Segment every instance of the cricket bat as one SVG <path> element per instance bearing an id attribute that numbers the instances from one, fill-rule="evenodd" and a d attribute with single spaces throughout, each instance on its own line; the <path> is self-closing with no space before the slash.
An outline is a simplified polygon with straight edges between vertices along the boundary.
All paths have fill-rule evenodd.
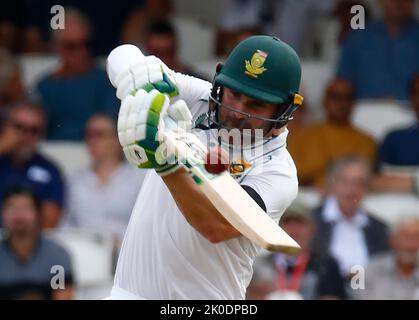
<path id="1" fill-rule="evenodd" d="M 177 160 L 183 163 L 189 174 L 219 212 L 223 215 L 226 220 L 244 236 L 262 248 L 272 251 L 277 251 L 292 254 L 298 253 L 301 249 L 297 242 L 293 239 L 276 223 L 267 214 L 230 175 L 227 170 L 217 174 L 208 172 L 205 166 L 207 155 L 207 147 L 193 134 L 178 127 L 176 129 L 164 133 L 164 143 L 175 152 Z M 128 69 L 135 63 L 139 62 L 144 56 L 136 46 L 130 45 L 123 45 L 114 49 L 107 58 L 107 71 L 112 85 L 117 76 Z"/>

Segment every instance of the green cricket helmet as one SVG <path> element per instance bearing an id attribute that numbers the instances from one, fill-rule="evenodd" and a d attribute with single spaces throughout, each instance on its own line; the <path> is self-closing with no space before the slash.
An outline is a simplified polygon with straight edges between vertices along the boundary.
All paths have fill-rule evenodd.
<path id="1" fill-rule="evenodd" d="M 232 51 L 223 65 L 218 65 L 213 82 L 213 86 L 211 94 L 210 113 L 213 113 L 212 119 L 217 119 L 218 108 L 222 103 L 222 97 L 223 87 L 227 87 L 237 92 L 258 100 L 269 103 L 276 104 L 283 107 L 278 109 L 278 114 L 275 119 L 268 119 L 276 123 L 274 127 L 279 128 L 285 125 L 291 119 L 294 112 L 303 103 L 303 97 L 298 94 L 301 78 L 301 66 L 299 58 L 295 51 L 286 43 L 275 37 L 262 35 L 250 37 L 238 44 Z"/>

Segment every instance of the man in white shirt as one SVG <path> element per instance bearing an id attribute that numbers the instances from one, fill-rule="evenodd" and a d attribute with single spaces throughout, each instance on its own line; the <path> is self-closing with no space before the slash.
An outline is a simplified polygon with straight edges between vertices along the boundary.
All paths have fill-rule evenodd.
<path id="1" fill-rule="evenodd" d="M 329 175 L 329 193 L 321 207 L 315 213 L 317 224 L 316 245 L 325 248 L 338 262 L 342 274 L 347 280 L 354 271 L 353 266 L 366 266 L 371 256 L 388 250 L 388 240 L 387 225 L 365 212 L 361 205 L 368 188 L 371 177 L 370 167 L 367 161 L 358 157 L 349 156 L 339 160 L 331 167 Z"/>
<path id="2" fill-rule="evenodd" d="M 66 212 L 62 221 L 62 226 L 83 229 L 111 234 L 114 240 L 115 248 L 118 249 L 121 243 L 139 190 L 145 175 L 146 171 L 137 169 L 129 163 L 125 162 L 118 139 L 116 122 L 111 116 L 104 114 L 95 114 L 88 121 L 85 132 L 85 142 L 91 158 L 91 165 L 69 179 L 69 188 Z"/>
<path id="3" fill-rule="evenodd" d="M 243 236 L 225 220 L 181 165 L 167 162 L 163 164 L 157 160 L 158 143 L 147 139 L 148 129 L 153 133 L 164 129 L 160 122 L 161 114 L 165 109 L 173 119 L 188 118 L 189 111 L 196 129 L 196 135 L 205 143 L 219 145 L 230 154 L 230 171 L 237 181 L 272 219 L 278 222 L 282 214 L 296 196 L 298 185 L 295 166 L 286 148 L 287 124 L 296 108 L 302 103 L 302 97 L 297 93 L 300 85 L 301 68 L 298 56 L 293 49 L 279 39 L 268 36 L 255 36 L 242 41 L 231 53 L 224 65 L 219 65 L 212 84 L 198 79 L 169 71 L 159 59 L 148 57 L 138 66 L 132 68 L 123 76 L 118 77 L 116 83 L 118 97 L 122 100 L 119 122 L 120 141 L 130 162 L 142 168 L 155 168 L 147 173 L 133 211 L 120 252 L 111 299 L 245 299 L 246 289 L 252 277 L 252 263 L 260 248 Z M 250 143 L 232 144 L 229 138 L 219 137 L 219 129 L 238 130 L 243 136 L 248 135 Z M 136 132 L 140 132 L 133 142 L 124 124 L 136 118 Z M 183 110 L 179 99 L 184 100 L 190 111 Z M 146 135 L 139 129 L 146 127 Z M 152 86 L 148 83 L 144 79 L 154 82 Z M 148 79 L 158 79 L 159 83 Z M 134 90 L 135 96 L 129 96 Z M 158 70 L 157 75 L 152 70 Z"/>

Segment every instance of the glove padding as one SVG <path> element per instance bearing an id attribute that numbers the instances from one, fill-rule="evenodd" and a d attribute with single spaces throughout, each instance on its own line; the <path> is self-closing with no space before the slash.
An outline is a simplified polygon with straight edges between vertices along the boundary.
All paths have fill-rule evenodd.
<path id="1" fill-rule="evenodd" d="M 116 96 L 121 100 L 130 95 L 134 94 L 137 90 L 142 89 L 149 91 L 156 88 L 159 92 L 168 94 L 171 97 L 178 95 L 178 91 L 173 72 L 158 58 L 154 56 L 146 56 L 142 62 L 136 64 L 115 78 L 115 83 L 117 90 Z"/>
<path id="2" fill-rule="evenodd" d="M 165 130 L 172 130 L 180 126 L 190 125 L 192 117 L 188 108 L 183 100 L 179 100 L 170 105 L 169 96 L 154 89 L 149 92 L 145 90 L 141 89 L 136 92 L 134 96 L 129 95 L 123 99 L 119 113 L 118 124 L 118 132 L 119 140 L 128 161 L 140 168 L 154 168 L 159 175 L 167 175 L 177 170 L 180 166 L 177 161 L 173 150 L 170 150 L 164 143 L 164 134 Z"/>

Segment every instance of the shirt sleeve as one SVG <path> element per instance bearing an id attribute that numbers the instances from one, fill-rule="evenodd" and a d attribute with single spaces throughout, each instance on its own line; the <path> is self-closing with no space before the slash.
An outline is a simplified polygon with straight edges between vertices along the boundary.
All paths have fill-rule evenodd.
<path id="1" fill-rule="evenodd" d="M 202 106 L 203 102 L 208 100 L 212 85 L 210 82 L 191 76 L 180 73 L 175 73 L 175 80 L 177 84 L 179 92 L 179 96 L 178 99 L 183 99 L 188 106 L 192 114 L 194 115 L 199 112 Z"/>
<path id="2" fill-rule="evenodd" d="M 250 175 L 246 176 L 241 183 L 242 186 L 248 186 L 254 190 L 261 198 L 266 207 L 266 211 L 272 219 L 279 221 L 286 208 L 290 205 L 297 195 L 298 189 L 298 184 L 296 174 L 292 174 L 294 169 L 290 168 L 290 172 L 286 172 L 277 170 L 268 170 L 260 174 Z"/>

